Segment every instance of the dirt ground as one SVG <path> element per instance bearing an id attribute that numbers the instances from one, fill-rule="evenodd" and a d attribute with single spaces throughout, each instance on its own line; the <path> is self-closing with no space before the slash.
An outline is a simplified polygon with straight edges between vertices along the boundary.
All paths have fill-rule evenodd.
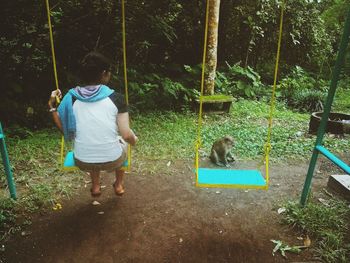
<path id="1" fill-rule="evenodd" d="M 93 207 L 88 184 L 72 199 L 64 201 L 61 210 L 48 212 L 33 219 L 33 224 L 25 230 L 26 235 L 16 234 L 5 245 L 5 251 L 0 254 L 3 263 L 58 262 L 86 263 L 145 262 L 268 262 L 318 262 L 312 258 L 310 247 L 298 255 L 287 253 L 288 259 L 284 259 L 280 254 L 272 255 L 274 245 L 270 239 L 281 240 L 291 245 L 301 245 L 301 241 L 297 239 L 298 234 L 280 223 L 281 216 L 276 211 L 283 200 L 299 199 L 307 168 L 309 163 L 282 164 L 270 164 L 270 186 L 268 191 L 260 190 L 218 189 L 196 188 L 192 162 L 180 160 L 174 162 L 162 161 L 138 161 L 127 176 L 125 183 L 126 193 L 123 197 L 116 197 L 112 189 L 113 176 L 106 174 L 102 177 L 103 193 L 97 200 L 102 204 Z M 314 198 L 322 194 L 327 182 L 327 175 L 319 171 L 313 179 Z M 243 167 L 254 167 L 253 163 L 242 163 Z"/>

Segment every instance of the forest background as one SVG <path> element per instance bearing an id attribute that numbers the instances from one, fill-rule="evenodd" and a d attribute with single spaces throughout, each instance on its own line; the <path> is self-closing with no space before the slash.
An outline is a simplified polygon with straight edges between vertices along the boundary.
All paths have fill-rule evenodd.
<path id="1" fill-rule="evenodd" d="M 133 111 L 141 111 L 158 110 L 186 110 L 198 93 L 200 86 L 200 75 L 203 44 L 205 12 L 205 1 L 190 1 L 180 0 L 150 1 L 135 0 L 126 2 L 127 57 L 130 100 Z M 46 127 L 50 122 L 47 112 L 46 102 L 51 90 L 55 89 L 45 1 L 1 1 L 0 18 L 2 32 L 0 38 L 0 57 L 1 87 L 0 120 L 5 124 L 26 126 L 30 128 Z M 288 0 L 285 12 L 278 91 L 276 96 L 280 102 L 299 111 L 312 111 L 322 109 L 322 103 L 326 95 L 331 72 L 334 62 L 342 31 L 349 0 Z M 218 68 L 215 91 L 239 98 L 262 100 L 270 96 L 277 45 L 278 26 L 281 2 L 273 0 L 242 0 L 238 1 L 221 1 L 218 46 Z M 110 58 L 115 64 L 111 86 L 123 91 L 121 15 L 121 2 L 102 0 L 80 1 L 63 1 L 51 0 L 52 19 L 60 88 L 65 92 L 79 83 L 77 68 L 82 57 L 91 50 L 98 50 Z M 350 52 L 348 52 L 340 83 L 341 88 L 348 89 L 350 73 Z"/>

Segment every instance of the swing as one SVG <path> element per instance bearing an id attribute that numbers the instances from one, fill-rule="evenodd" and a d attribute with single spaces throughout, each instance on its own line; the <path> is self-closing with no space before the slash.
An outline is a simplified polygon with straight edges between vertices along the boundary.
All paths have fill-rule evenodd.
<path id="1" fill-rule="evenodd" d="M 123 56 L 123 68 L 124 74 L 125 96 L 126 104 L 129 105 L 128 92 L 127 70 L 126 63 L 126 47 L 125 12 L 125 0 L 122 0 L 122 34 Z M 79 169 L 75 164 L 74 157 L 74 153 L 72 150 L 68 151 L 64 158 L 64 154 L 65 146 L 64 138 L 62 135 L 61 143 L 60 162 L 62 170 L 67 171 L 74 171 Z M 55 81 L 55 85 L 57 90 L 59 89 L 57 72 L 56 65 L 56 60 L 54 46 L 52 27 L 51 20 L 51 15 L 49 3 L 49 0 L 46 0 L 46 6 L 50 39 L 51 48 L 53 64 L 53 68 Z M 123 164 L 121 169 L 126 171 L 130 171 L 131 167 L 131 147 L 128 143 L 127 158 Z M 57 102 L 60 102 L 58 97 L 56 97 Z"/>
<path id="2" fill-rule="evenodd" d="M 201 147 L 202 112 L 204 92 L 204 81 L 206 58 L 208 27 L 209 5 L 209 0 L 206 1 L 206 20 L 205 25 L 204 46 L 202 66 L 201 85 L 201 91 L 199 101 L 199 110 L 196 149 L 195 157 L 196 187 L 210 187 L 233 188 L 256 189 L 260 189 L 267 190 L 269 181 L 269 155 L 271 147 L 272 120 L 275 102 L 275 94 L 277 79 L 281 43 L 282 35 L 283 19 L 284 1 L 281 8 L 278 43 L 274 75 L 274 80 L 270 105 L 267 138 L 264 147 L 264 156 L 258 168 L 256 169 L 243 170 L 223 169 L 215 169 L 200 167 L 199 162 L 199 151 Z M 265 162 L 265 178 L 260 170 L 260 169 Z"/>
<path id="3" fill-rule="evenodd" d="M 350 165 L 342 160 L 323 146 L 323 142 L 324 136 L 326 132 L 327 124 L 331 110 L 339 79 L 340 79 L 341 71 L 343 65 L 346 57 L 347 48 L 349 47 L 350 39 L 350 6 L 347 12 L 347 17 L 345 21 L 341 40 L 339 46 L 337 57 L 332 73 L 332 76 L 329 89 L 321 120 L 317 132 L 317 136 L 316 141 L 309 165 L 303 188 L 300 202 L 302 206 L 305 206 L 310 196 L 311 183 L 318 158 L 319 154 L 321 154 L 331 161 L 334 164 L 344 171 L 345 173 L 350 174 Z M 333 184 L 334 180 L 337 181 L 335 178 L 331 177 L 331 180 L 327 182 L 329 186 Z M 346 193 L 347 186 L 340 182 L 339 183 L 343 189 L 343 186 Z"/>

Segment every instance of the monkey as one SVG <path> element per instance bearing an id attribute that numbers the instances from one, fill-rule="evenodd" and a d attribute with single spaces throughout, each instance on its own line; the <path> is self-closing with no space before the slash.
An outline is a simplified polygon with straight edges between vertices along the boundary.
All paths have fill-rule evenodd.
<path id="1" fill-rule="evenodd" d="M 231 152 L 230 152 L 234 145 L 234 141 L 232 137 L 227 135 L 222 138 L 219 139 L 214 142 L 211 149 L 210 160 L 215 164 L 219 166 L 223 166 L 230 167 L 229 163 L 227 162 L 235 162 L 235 158 L 232 154 Z"/>

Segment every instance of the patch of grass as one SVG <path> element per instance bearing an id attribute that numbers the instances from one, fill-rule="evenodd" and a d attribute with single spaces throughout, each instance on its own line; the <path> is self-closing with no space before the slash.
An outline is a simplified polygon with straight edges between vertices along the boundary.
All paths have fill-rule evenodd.
<path id="1" fill-rule="evenodd" d="M 34 185 L 30 187 L 28 194 L 21 200 L 22 204 L 25 206 L 25 210 L 26 210 L 30 212 L 34 212 L 45 206 L 49 204 L 53 204 L 55 199 L 55 197 L 52 186 L 47 184 L 40 183 Z"/>
<path id="2" fill-rule="evenodd" d="M 317 257 L 324 262 L 337 263 L 344 263 L 349 262 L 350 254 L 350 241 L 348 235 L 350 224 L 348 219 L 350 215 L 350 209 L 346 203 L 338 200 L 330 200 L 327 206 L 310 202 L 306 207 L 301 207 L 299 203 L 293 202 L 289 202 L 285 205 L 286 211 L 283 215 L 284 215 L 283 221 L 288 224 L 309 235 L 314 239 L 315 247 L 315 253 Z"/>
<path id="3" fill-rule="evenodd" d="M 222 115 L 204 114 L 203 117 L 201 138 L 202 142 L 202 150 L 207 153 L 210 153 L 210 148 L 214 140 L 225 135 L 232 135 L 236 140 L 235 152 L 238 158 L 247 159 L 261 159 L 263 152 L 263 147 L 266 140 L 269 111 L 269 105 L 263 102 L 240 100 L 232 104 L 230 115 Z M 133 126 L 140 139 L 135 151 L 137 155 L 151 159 L 165 159 L 182 158 L 189 159 L 194 157 L 197 129 L 198 115 L 190 113 L 184 113 L 162 112 L 136 116 L 133 120 Z M 276 160 L 297 159 L 310 158 L 316 137 L 308 135 L 308 126 L 310 115 L 298 113 L 288 110 L 281 105 L 277 105 L 273 122 L 272 138 L 271 142 L 272 146 L 271 157 Z M 325 145 L 330 151 L 337 152 L 342 152 L 348 149 L 348 138 L 332 138 L 326 135 L 324 141 Z"/>
<path id="4" fill-rule="evenodd" d="M 196 133 L 196 115 L 190 113 L 188 114 L 178 114 L 171 112 L 159 112 L 136 116 L 133 120 L 132 126 L 139 138 L 138 145 L 134 149 L 135 154 L 143 158 L 154 159 L 181 158 L 188 158 L 193 155 Z"/>
<path id="5" fill-rule="evenodd" d="M 16 127 L 13 129 L 5 130 L 5 137 L 11 165 L 16 184 L 18 199 L 17 201 L 12 201 L 8 198 L 9 194 L 5 186 L 7 184 L 5 176 L 0 177 L 0 183 L 1 187 L 0 194 L 0 236 L 5 236 L 8 230 L 8 225 L 15 224 L 22 224 L 22 214 L 31 213 L 40 210 L 49 206 L 60 199 L 70 197 L 74 192 L 82 183 L 82 173 L 64 173 L 59 168 L 60 140 L 60 134 L 55 130 L 44 130 L 36 132 L 32 132 L 23 128 Z M 0 167 L 0 174 L 5 174 L 2 164 Z M 20 229 L 20 225 L 16 230 Z"/>
<path id="6" fill-rule="evenodd" d="M 7 224 L 11 224 L 15 222 L 16 216 L 15 212 L 14 214 L 15 201 L 11 199 L 7 198 L 0 198 L 0 226 L 6 226 Z"/>
<path id="7" fill-rule="evenodd" d="M 341 89 L 341 88 L 337 90 L 335 99 L 333 104 L 333 111 L 346 113 L 349 114 L 350 112 L 350 91 L 349 87 L 346 89 Z"/>

